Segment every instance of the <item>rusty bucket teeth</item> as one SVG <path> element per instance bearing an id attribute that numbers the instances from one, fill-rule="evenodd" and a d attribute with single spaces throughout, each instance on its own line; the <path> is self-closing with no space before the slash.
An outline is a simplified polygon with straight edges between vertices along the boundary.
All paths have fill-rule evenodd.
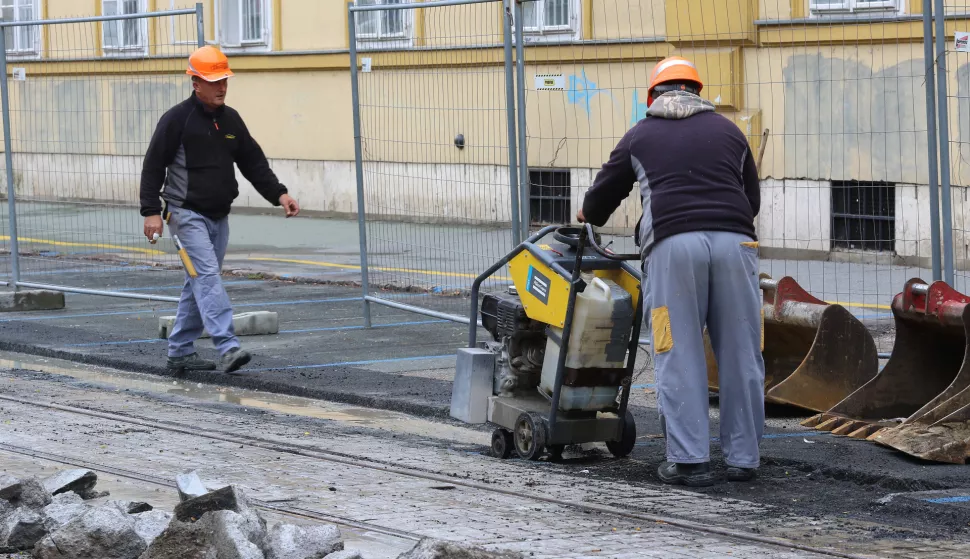
<path id="1" fill-rule="evenodd" d="M 861 427 L 865 427 L 866 423 L 859 421 L 851 421 L 851 420 L 844 423 L 835 429 L 831 431 L 833 435 L 842 436 L 848 436 L 852 433 L 858 431 Z"/>
<path id="2" fill-rule="evenodd" d="M 822 431 L 832 431 L 842 425 L 843 422 L 847 421 L 846 419 L 837 417 L 833 417 L 828 419 L 816 426 L 816 429 Z"/>
<path id="3" fill-rule="evenodd" d="M 881 431 L 884 427 L 877 425 L 869 424 L 861 421 L 859 428 L 849 433 L 848 437 L 853 439 L 866 440 L 872 435 Z"/>
<path id="4" fill-rule="evenodd" d="M 888 428 L 884 427 L 879 427 L 867 437 L 866 436 L 865 440 L 870 441 L 874 441 Z"/>
<path id="5" fill-rule="evenodd" d="M 824 414 L 817 414 L 800 422 L 801 426 L 812 428 L 817 427 L 823 420 Z"/>

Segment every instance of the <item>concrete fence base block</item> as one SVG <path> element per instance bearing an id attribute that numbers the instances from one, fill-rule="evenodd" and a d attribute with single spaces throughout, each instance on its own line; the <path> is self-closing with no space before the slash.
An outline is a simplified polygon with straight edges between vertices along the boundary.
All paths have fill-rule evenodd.
<path id="1" fill-rule="evenodd" d="M 16 291 L 0 291 L 0 312 L 14 312 L 57 310 L 65 308 L 65 298 L 63 292 L 47 290 L 20 290 Z"/>
<path id="2" fill-rule="evenodd" d="M 278 313 L 267 311 L 258 311 L 238 314 L 233 316 L 234 331 L 237 336 L 250 336 L 279 334 L 279 320 Z M 175 320 L 175 316 L 159 317 L 159 338 L 167 339 L 173 328 Z M 202 338 L 210 337 L 209 331 L 204 331 Z"/>

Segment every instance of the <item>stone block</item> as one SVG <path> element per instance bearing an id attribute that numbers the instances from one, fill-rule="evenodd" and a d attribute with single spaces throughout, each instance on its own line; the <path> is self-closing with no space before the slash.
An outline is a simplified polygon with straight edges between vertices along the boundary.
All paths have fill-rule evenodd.
<path id="1" fill-rule="evenodd" d="M 344 547 L 339 529 L 330 525 L 308 526 L 300 526 L 280 523 L 273 526 L 268 532 L 265 545 L 266 549 L 266 559 L 322 559 L 337 551 L 341 551 Z"/>
<path id="2" fill-rule="evenodd" d="M 208 491 L 196 471 L 176 475 L 176 482 L 180 497 L 180 501 L 184 501 L 205 495 Z"/>
<path id="3" fill-rule="evenodd" d="M 233 326 L 235 334 L 239 336 L 273 335 L 279 333 L 279 320 L 278 313 L 267 311 L 258 311 L 237 314 L 233 315 Z M 159 317 L 159 338 L 167 339 L 174 325 L 175 316 Z M 201 337 L 205 338 L 211 337 L 206 330 Z"/>
<path id="4" fill-rule="evenodd" d="M 14 506 L 35 509 L 43 508 L 52 502 L 52 496 L 41 482 L 35 478 L 25 478 L 8 484 L 0 489 L 0 498 L 7 500 Z"/>
<path id="5" fill-rule="evenodd" d="M 181 522 L 175 517 L 168 526 L 152 543 L 140 559 L 205 559 L 213 557 L 220 559 L 265 559 L 261 545 L 266 536 L 265 527 L 259 524 L 255 525 L 244 516 L 229 510 L 222 510 L 205 513 L 197 522 Z"/>
<path id="6" fill-rule="evenodd" d="M 73 469 L 59 472 L 43 481 L 43 485 L 51 494 L 56 495 L 66 492 L 72 491 L 85 499 L 92 499 L 107 495 L 107 493 L 99 493 L 94 490 L 98 479 L 96 473 L 92 471 L 83 469 Z"/>
<path id="7" fill-rule="evenodd" d="M 325 556 L 324 559 L 363 559 L 363 558 L 360 552 L 356 550 L 345 550 L 341 551 L 338 551 Z"/>
<path id="8" fill-rule="evenodd" d="M 48 531 L 44 516 L 35 511 L 25 508 L 18 508 L 4 516 L 0 521 L 0 550 L 12 551 L 29 549 L 46 536 Z"/>
<path id="9" fill-rule="evenodd" d="M 417 545 L 408 552 L 401 555 L 397 559 L 522 559 L 522 554 L 511 552 L 494 553 L 480 548 L 468 547 L 450 542 L 428 538 L 424 538 Z"/>
<path id="10" fill-rule="evenodd" d="M 44 290 L 20 290 L 16 291 L 6 291 L 0 292 L 0 312 L 16 312 L 58 310 L 65 308 L 65 298 L 63 292 Z"/>
<path id="11" fill-rule="evenodd" d="M 87 512 L 90 508 L 78 494 L 71 492 L 60 494 L 54 497 L 52 503 L 46 506 L 43 510 L 44 515 L 48 520 L 48 528 L 52 530 L 56 529 L 68 523 L 77 517 Z"/>
<path id="12" fill-rule="evenodd" d="M 457 355 L 456 372 L 454 380 L 450 412 L 451 417 L 467 423 L 481 424 L 486 422 L 488 399 L 492 394 L 495 362 L 495 355 L 490 351 L 477 348 L 460 348 Z"/>
<path id="13" fill-rule="evenodd" d="M 153 510 L 132 515 L 135 519 L 135 531 L 145 542 L 149 546 L 153 543 L 155 539 L 165 531 L 171 522 L 173 515 L 164 511 Z"/>
<path id="14" fill-rule="evenodd" d="M 147 543 L 135 532 L 135 519 L 112 505 L 91 509 L 48 535 L 37 544 L 33 552 L 35 559 L 67 559 L 86 558 L 119 559 L 137 559 L 147 548 Z"/>
<path id="15" fill-rule="evenodd" d="M 114 506 L 126 514 L 135 514 L 152 511 L 153 507 L 149 504 L 144 502 L 121 501 L 113 500 L 104 504 Z"/>

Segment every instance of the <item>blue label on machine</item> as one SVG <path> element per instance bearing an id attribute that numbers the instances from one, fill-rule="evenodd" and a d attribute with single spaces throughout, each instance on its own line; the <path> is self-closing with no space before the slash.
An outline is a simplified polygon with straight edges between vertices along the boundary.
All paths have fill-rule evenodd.
<path id="1" fill-rule="evenodd" d="M 550 282 L 548 278 L 538 271 L 531 265 L 528 272 L 527 287 L 527 291 L 544 304 L 548 304 L 549 296 Z"/>

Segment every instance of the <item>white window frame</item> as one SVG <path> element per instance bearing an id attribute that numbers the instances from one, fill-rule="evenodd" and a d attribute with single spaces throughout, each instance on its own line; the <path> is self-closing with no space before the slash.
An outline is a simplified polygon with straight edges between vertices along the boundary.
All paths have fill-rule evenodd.
<path id="1" fill-rule="evenodd" d="M 245 41 L 241 39 L 243 22 L 241 12 L 239 18 L 240 28 L 238 32 L 240 39 L 239 44 L 230 44 L 226 42 L 227 34 L 224 28 L 223 15 L 227 4 L 232 3 L 241 11 L 241 0 L 215 0 L 216 42 L 222 51 L 231 52 L 258 51 L 266 51 L 271 49 L 273 44 L 273 20 L 273 0 L 259 0 L 259 4 L 262 11 L 262 36 L 258 39 Z"/>
<path id="2" fill-rule="evenodd" d="M 114 20 L 101 22 L 101 45 L 105 56 L 134 56 L 148 54 L 148 18 L 140 18 L 133 20 Z M 125 24 L 129 21 L 135 21 L 137 25 L 138 40 L 136 44 L 128 45 L 124 44 L 124 32 Z M 106 44 L 108 26 L 116 26 L 119 46 L 110 46 Z M 101 0 L 102 14 L 109 15 L 117 14 L 108 14 L 105 4 L 112 1 L 119 9 L 120 15 L 126 0 Z M 147 0 L 137 0 L 137 8 L 135 13 L 147 13 Z"/>
<path id="3" fill-rule="evenodd" d="M 356 30 L 356 36 L 360 49 L 377 48 L 406 48 L 411 46 L 413 41 L 413 9 L 395 10 L 402 17 L 402 31 L 398 33 L 384 33 L 382 14 L 390 13 L 390 11 L 362 12 L 355 12 Z M 361 33 L 361 20 L 367 16 L 380 18 L 377 33 Z M 408 3 L 413 0 L 372 0 L 366 5 L 403 4 Z M 360 0 L 355 0 L 355 4 L 361 5 Z"/>
<path id="4" fill-rule="evenodd" d="M 528 43 L 541 42 L 553 42 L 567 40 L 579 40 L 582 27 L 581 17 L 582 13 L 581 0 L 568 0 L 568 9 L 569 23 L 565 25 L 557 25 L 547 26 L 544 21 L 546 0 L 533 0 L 537 16 L 537 26 L 524 26 L 522 30 L 524 42 Z"/>
<path id="5" fill-rule="evenodd" d="M 838 14 L 849 15 L 864 15 L 881 14 L 896 15 L 904 9 L 904 0 L 876 0 L 872 1 L 864 0 L 809 0 L 810 11 L 814 15 Z"/>
<path id="6" fill-rule="evenodd" d="M 8 57 L 21 58 L 39 57 L 41 52 L 41 36 L 42 32 L 40 26 L 32 26 L 28 27 L 11 27 L 14 45 L 6 44 L 6 53 Z M 1 0 L 0 5 L 7 7 L 12 7 L 14 12 L 14 21 L 26 21 L 21 18 L 20 9 L 25 5 L 30 5 L 32 16 L 28 20 L 40 20 L 40 0 Z M 20 44 L 24 34 L 29 34 L 31 29 L 33 33 L 31 44 L 25 45 Z"/>

